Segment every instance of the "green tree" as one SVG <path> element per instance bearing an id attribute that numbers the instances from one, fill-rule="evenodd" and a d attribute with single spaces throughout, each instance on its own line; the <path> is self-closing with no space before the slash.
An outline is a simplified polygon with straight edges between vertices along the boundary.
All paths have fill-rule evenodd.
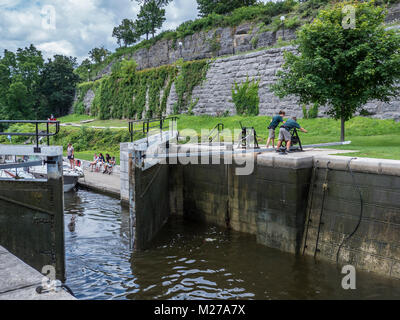
<path id="1" fill-rule="evenodd" d="M 41 94 L 46 98 L 47 104 L 41 105 L 42 109 L 40 110 L 42 117 L 48 117 L 48 115 L 53 114 L 59 117 L 68 114 L 73 102 L 76 85 L 79 80 L 79 76 L 73 72 L 77 65 L 76 58 L 68 57 L 60 55 L 55 55 L 52 61 L 50 58 L 43 69 L 40 87 L 41 89 Z"/>
<path id="2" fill-rule="evenodd" d="M 136 25 L 132 20 L 128 19 L 123 19 L 120 25 L 119 26 L 114 28 L 112 36 L 116 38 L 117 40 L 118 45 L 122 46 L 123 42 L 125 47 L 129 45 L 134 44 L 139 38 L 139 37 L 136 30 Z"/>
<path id="3" fill-rule="evenodd" d="M 60 56 L 54 56 L 54 59 L 45 63 L 41 53 L 32 45 L 24 49 L 20 48 L 16 53 L 6 50 L 4 52 L 4 56 L 0 58 L 0 118 L 17 120 L 22 119 L 33 119 L 46 118 L 52 113 L 59 116 L 64 115 L 68 112 L 72 103 L 74 97 L 76 84 L 80 77 L 73 71 L 76 67 L 76 58 Z"/>
<path id="4" fill-rule="evenodd" d="M 103 62 L 106 57 L 111 53 L 110 51 L 104 48 L 104 46 L 103 46 L 99 48 L 95 48 L 90 51 L 89 54 L 90 57 L 94 63 L 99 63 Z"/>
<path id="5" fill-rule="evenodd" d="M 199 13 L 200 16 L 204 17 L 212 13 L 222 14 L 226 14 L 236 9 L 241 7 L 255 5 L 257 2 L 257 0 L 197 0 Z"/>
<path id="6" fill-rule="evenodd" d="M 304 25 L 298 33 L 299 55 L 285 52 L 285 61 L 282 71 L 278 72 L 278 82 L 272 86 L 273 91 L 281 98 L 288 95 L 294 95 L 299 98 L 301 104 L 310 104 L 327 105 L 329 109 L 328 114 L 337 119 L 341 119 L 341 141 L 345 140 L 345 122 L 351 118 L 355 111 L 371 100 L 375 99 L 387 102 L 399 93 L 399 88 L 396 84 L 400 77 L 400 35 L 393 31 L 387 31 L 383 24 L 385 13 L 383 8 L 374 6 L 374 3 L 343 2 L 334 4 L 329 9 L 320 11 L 319 15 L 312 23 Z M 355 10 L 355 25 L 348 24 L 349 12 L 345 10 L 345 5 L 352 5 Z"/>
<path id="7" fill-rule="evenodd" d="M 157 30 L 161 28 L 166 19 L 165 16 L 165 9 L 162 8 L 168 3 L 168 1 L 162 0 L 147 0 L 142 2 L 143 4 L 140 9 L 136 22 L 136 29 L 139 35 L 146 35 L 146 41 L 151 33 L 154 39 L 154 37 Z"/>
<path id="8" fill-rule="evenodd" d="M 90 60 L 88 59 L 84 59 L 81 64 L 77 69 L 77 73 L 82 75 L 83 74 L 87 75 L 87 81 L 90 81 L 90 73 L 92 68 L 92 64 Z"/>

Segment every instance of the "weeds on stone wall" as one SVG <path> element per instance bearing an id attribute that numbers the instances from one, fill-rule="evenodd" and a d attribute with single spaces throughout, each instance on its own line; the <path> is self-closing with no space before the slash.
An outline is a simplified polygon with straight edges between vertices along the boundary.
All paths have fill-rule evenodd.
<path id="1" fill-rule="evenodd" d="M 141 49 L 147 49 L 158 42 L 163 40 L 172 41 L 171 45 L 173 49 L 177 49 L 177 41 L 191 35 L 200 32 L 206 32 L 213 29 L 224 27 L 232 27 L 237 26 L 246 21 L 258 23 L 261 22 L 268 24 L 272 21 L 272 17 L 281 14 L 287 13 L 296 8 L 297 4 L 296 0 L 282 0 L 284 1 L 262 3 L 252 6 L 246 6 L 236 9 L 229 14 L 223 15 L 213 13 L 205 17 L 194 20 L 190 20 L 183 23 L 174 31 L 165 31 L 151 39 L 142 41 L 134 46 L 118 48 L 116 52 L 106 57 L 104 61 L 99 64 L 92 65 L 90 76 L 91 80 L 109 65 L 124 58 L 129 58 L 137 51 Z M 79 67 L 76 71 L 82 79 L 87 79 L 87 70 Z"/>
<path id="2" fill-rule="evenodd" d="M 216 57 L 221 49 L 221 42 L 220 38 L 217 34 L 217 32 L 214 32 L 213 37 L 209 39 L 206 40 L 206 41 L 210 47 L 211 52 L 213 53 L 213 57 Z"/>
<path id="3" fill-rule="evenodd" d="M 253 115 L 255 116 L 259 114 L 259 94 L 258 96 L 259 88 L 259 82 L 254 79 L 250 81 L 248 77 L 247 77 L 246 81 L 239 85 L 235 80 L 232 90 L 232 100 L 235 105 L 237 114 L 240 115 Z"/>
<path id="4" fill-rule="evenodd" d="M 93 85 L 93 83 L 91 82 L 86 82 L 79 84 L 77 87 L 77 100 L 74 105 L 74 113 L 77 114 L 84 114 L 85 112 L 85 110 L 84 99 L 89 90 L 92 89 Z"/>
<path id="5" fill-rule="evenodd" d="M 187 110 L 188 106 L 192 101 L 192 96 L 193 90 L 196 86 L 201 84 L 205 80 L 207 72 L 209 68 L 209 60 L 203 60 L 187 62 L 184 63 L 183 60 L 179 60 L 176 65 L 179 70 L 179 73 L 175 81 L 175 88 L 178 98 L 176 105 L 174 107 L 174 113 L 177 114 Z"/>
<path id="6" fill-rule="evenodd" d="M 136 63 L 132 60 L 124 60 L 117 63 L 113 66 L 111 75 L 103 77 L 103 78 L 94 82 L 82 84 L 78 89 L 78 98 L 74 109 L 77 113 L 81 112 L 84 98 L 90 88 L 95 94 L 90 110 L 91 115 L 103 120 L 110 119 L 120 119 L 124 118 L 135 119 L 159 117 L 165 114 L 168 100 L 173 82 L 175 82 L 178 97 L 177 108 L 177 113 L 187 110 L 188 106 L 192 101 L 192 92 L 195 86 L 199 85 L 205 78 L 208 68 L 208 61 L 204 60 L 191 62 L 186 62 L 180 61 L 175 65 L 164 66 L 140 71 L 136 71 Z"/>

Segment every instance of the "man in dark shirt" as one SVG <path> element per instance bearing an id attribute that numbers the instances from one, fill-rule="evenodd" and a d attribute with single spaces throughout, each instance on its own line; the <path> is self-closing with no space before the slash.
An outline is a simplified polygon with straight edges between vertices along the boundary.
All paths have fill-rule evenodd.
<path id="1" fill-rule="evenodd" d="M 279 134 L 277 149 L 278 153 L 280 150 L 280 148 L 282 144 L 282 141 L 286 141 L 287 145 L 286 146 L 287 151 L 290 152 L 291 142 L 291 135 L 290 130 L 294 128 L 298 129 L 306 134 L 308 131 L 300 126 L 297 122 L 297 118 L 296 117 L 292 117 L 292 119 L 288 119 L 280 129 Z"/>
<path id="2" fill-rule="evenodd" d="M 269 130 L 269 139 L 268 137 L 266 148 L 270 148 L 269 147 L 271 140 L 272 142 L 273 149 L 275 146 L 274 142 L 275 138 L 275 131 L 278 126 L 281 122 L 284 123 L 284 121 L 283 117 L 285 116 L 285 112 L 280 110 L 279 115 L 273 117 L 270 124 L 268 128 Z"/>

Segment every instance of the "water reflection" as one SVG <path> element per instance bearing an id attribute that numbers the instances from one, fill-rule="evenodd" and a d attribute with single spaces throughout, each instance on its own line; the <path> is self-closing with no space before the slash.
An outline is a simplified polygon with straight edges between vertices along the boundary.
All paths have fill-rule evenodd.
<path id="1" fill-rule="evenodd" d="M 84 191 L 80 191 L 75 194 L 66 195 L 65 202 L 66 211 L 65 220 L 67 226 L 72 214 L 77 216 L 75 232 L 69 232 L 66 227 L 66 254 L 67 282 L 79 299 L 346 299 L 350 298 L 373 299 L 398 299 L 400 295 L 400 282 L 362 272 L 357 273 L 357 291 L 346 291 L 341 288 L 342 276 L 334 264 L 320 262 L 316 263 L 310 257 L 297 257 L 257 244 L 254 237 L 244 234 L 225 230 L 217 227 L 188 222 L 178 218 L 173 218 L 160 233 L 150 250 L 143 252 L 130 252 L 129 247 L 129 217 L 128 210 L 122 209 L 118 200 L 106 196 Z"/>

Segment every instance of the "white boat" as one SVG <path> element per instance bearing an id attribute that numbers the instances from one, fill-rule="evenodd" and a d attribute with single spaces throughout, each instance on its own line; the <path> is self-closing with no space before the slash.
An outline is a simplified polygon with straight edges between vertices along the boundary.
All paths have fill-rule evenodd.
<path id="1" fill-rule="evenodd" d="M 84 176 L 84 174 L 83 170 L 79 167 L 75 167 L 75 169 L 71 169 L 69 164 L 67 162 L 63 162 L 63 167 L 64 189 L 64 193 L 69 192 L 74 189 L 79 179 L 80 178 Z M 47 179 L 47 171 L 46 166 L 41 166 L 43 167 L 32 167 L 29 169 L 29 173 L 31 173 L 35 178 L 46 179 Z"/>
<path id="2" fill-rule="evenodd" d="M 0 170 L 0 178 L 7 179 L 19 179 L 23 180 L 24 179 L 28 180 L 31 179 L 35 179 L 35 177 L 31 174 L 21 169 L 15 170 L 17 169 L 9 169 L 5 170 L 4 168 L 4 170 Z"/>
<path id="3" fill-rule="evenodd" d="M 47 170 L 46 165 L 40 165 L 42 159 L 35 157 L 29 159 L 35 162 L 39 161 L 39 165 L 29 167 L 23 164 L 23 162 L 17 163 L 14 161 L 5 161 L 6 166 L 8 163 L 9 168 L 0 170 L 0 178 L 7 179 L 24 179 L 28 180 L 41 179 L 47 179 Z M 85 175 L 81 167 L 75 167 L 75 169 L 71 169 L 69 164 L 63 160 L 64 192 L 69 192 L 74 189 L 79 179 Z M 17 166 L 24 165 L 19 168 L 12 168 L 13 163 Z M 27 159 L 24 160 L 27 161 Z"/>

